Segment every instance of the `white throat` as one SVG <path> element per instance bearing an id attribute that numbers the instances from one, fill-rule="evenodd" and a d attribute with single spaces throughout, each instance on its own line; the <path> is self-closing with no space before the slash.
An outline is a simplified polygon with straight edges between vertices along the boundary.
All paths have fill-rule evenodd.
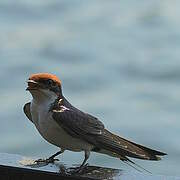
<path id="1" fill-rule="evenodd" d="M 32 119 L 38 130 L 41 131 L 40 125 L 41 125 L 45 122 L 50 118 L 51 113 L 49 113 L 49 110 L 52 104 L 53 103 L 54 103 L 58 96 L 52 91 L 47 90 L 43 89 L 39 89 L 41 90 L 32 90 L 31 93 L 33 97 L 32 101 L 31 102 L 31 111 Z"/>
<path id="2" fill-rule="evenodd" d="M 58 97 L 57 94 L 52 91 L 44 89 L 41 89 L 37 91 L 35 90 L 30 91 L 30 92 L 32 95 L 33 99 L 33 103 L 37 104 L 38 105 L 45 104 L 49 105 L 55 101 Z"/>

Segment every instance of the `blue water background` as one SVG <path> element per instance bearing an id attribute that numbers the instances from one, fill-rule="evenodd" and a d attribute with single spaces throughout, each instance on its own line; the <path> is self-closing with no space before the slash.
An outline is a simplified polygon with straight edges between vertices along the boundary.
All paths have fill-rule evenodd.
<path id="1" fill-rule="evenodd" d="M 24 103 L 31 100 L 30 94 L 25 91 L 27 78 L 31 73 L 44 72 L 55 73 L 62 81 L 64 95 L 69 99 L 71 103 L 79 108 L 96 116 L 103 121 L 107 128 L 113 132 L 129 139 L 153 148 L 167 152 L 169 154 L 160 162 L 135 161 L 155 174 L 180 175 L 180 20 L 180 0 L 151 0 L 147 1 L 143 0 L 135 1 L 128 0 L 124 1 L 92 0 L 87 1 L 79 0 L 0 0 L 0 6 L 0 152 L 14 153 L 29 156 L 46 157 L 57 151 L 56 147 L 45 142 L 33 126 L 24 115 L 22 109 Z M 103 155 L 92 153 L 89 162 L 91 164 L 126 169 L 131 169 L 117 159 Z M 80 163 L 83 158 L 83 153 L 75 153 L 66 151 L 61 157 L 62 161 L 75 164 Z"/>

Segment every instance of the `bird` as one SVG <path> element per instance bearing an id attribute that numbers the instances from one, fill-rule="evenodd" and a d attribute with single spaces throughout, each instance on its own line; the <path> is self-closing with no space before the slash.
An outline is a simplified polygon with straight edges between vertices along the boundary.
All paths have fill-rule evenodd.
<path id="1" fill-rule="evenodd" d="M 119 159 L 124 162 L 135 164 L 130 158 L 135 158 L 145 160 L 152 160 L 157 161 L 161 159 L 160 156 L 168 155 L 167 154 L 136 143 L 128 140 L 113 133 L 106 129 L 103 123 L 96 117 L 80 110 L 72 105 L 64 96 L 62 92 L 62 82 L 56 75 L 48 73 L 38 73 L 30 75 L 27 81 L 27 86 L 26 90 L 30 92 L 32 96 L 32 100 L 24 105 L 23 109 L 25 114 L 29 120 L 33 123 L 40 134 L 46 141 L 60 148 L 58 152 L 46 159 L 40 159 L 36 162 L 44 161 L 48 163 L 52 163 L 56 160 L 55 157 L 67 150 L 75 152 L 84 152 L 84 159 L 82 163 L 79 167 L 79 169 L 83 168 L 86 164 L 91 152 L 94 152 L 108 155 Z"/>

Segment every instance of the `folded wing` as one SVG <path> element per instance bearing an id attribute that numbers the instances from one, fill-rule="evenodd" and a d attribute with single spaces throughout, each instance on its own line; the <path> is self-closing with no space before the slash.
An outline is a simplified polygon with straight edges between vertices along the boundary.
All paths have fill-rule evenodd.
<path id="1" fill-rule="evenodd" d="M 118 157 L 122 160 L 127 160 L 126 156 L 136 158 L 148 160 L 160 160 L 160 156 L 166 155 L 165 153 L 148 148 L 130 141 L 129 141 L 114 134 L 105 129 L 103 123 L 100 121 L 95 117 L 83 112 L 76 109 L 69 109 L 63 110 L 65 111 L 58 110 L 53 111 L 53 117 L 60 126 L 68 133 L 72 136 L 86 141 L 95 146 L 97 151 L 105 150 L 112 153 L 114 157 L 115 153 L 117 158 Z"/>

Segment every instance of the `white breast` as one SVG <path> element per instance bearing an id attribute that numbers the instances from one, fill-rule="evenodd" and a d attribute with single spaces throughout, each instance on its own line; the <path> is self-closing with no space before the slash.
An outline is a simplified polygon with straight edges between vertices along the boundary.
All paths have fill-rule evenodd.
<path id="1" fill-rule="evenodd" d="M 31 109 L 32 119 L 36 127 L 39 132 L 43 137 L 45 139 L 52 144 L 53 144 L 61 148 L 73 151 L 77 151 L 90 150 L 94 147 L 93 146 L 79 139 L 75 138 L 74 138 L 68 134 L 56 123 L 52 117 L 52 112 L 48 112 L 50 103 L 46 102 L 39 104 L 38 104 L 33 101 L 32 101 L 31 105 Z"/>

